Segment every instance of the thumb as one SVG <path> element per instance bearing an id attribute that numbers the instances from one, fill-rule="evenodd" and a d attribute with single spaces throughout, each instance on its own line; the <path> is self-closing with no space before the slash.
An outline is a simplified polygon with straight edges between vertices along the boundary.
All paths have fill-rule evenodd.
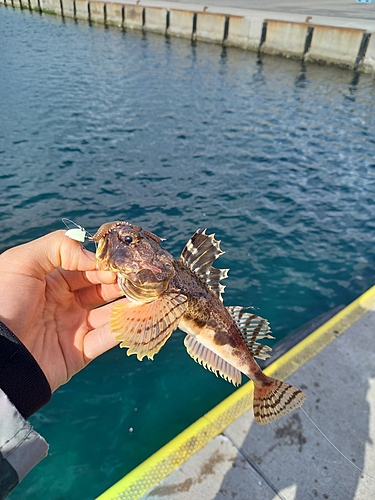
<path id="1" fill-rule="evenodd" d="M 15 274 L 24 274 L 41 280 L 55 269 L 61 267 L 66 270 L 75 271 L 88 271 L 96 269 L 96 263 L 95 254 L 84 249 L 80 243 L 65 236 L 65 231 L 61 230 L 47 234 L 42 237 L 22 245 L 9 249 L 0 256 L 0 271 L 4 266 L 4 271 L 9 271 L 10 267 Z"/>

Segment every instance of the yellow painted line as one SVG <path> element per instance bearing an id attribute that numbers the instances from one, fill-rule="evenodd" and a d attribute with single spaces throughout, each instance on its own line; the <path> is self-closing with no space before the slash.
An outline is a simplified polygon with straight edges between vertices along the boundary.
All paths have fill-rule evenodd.
<path id="1" fill-rule="evenodd" d="M 251 380 L 194 423 L 101 495 L 96 500 L 138 500 L 195 453 L 203 447 L 237 418 L 252 407 L 253 384 Z M 285 380 L 357 321 L 372 308 L 375 307 L 375 285 L 349 305 L 291 349 L 268 367 L 264 373 Z"/>

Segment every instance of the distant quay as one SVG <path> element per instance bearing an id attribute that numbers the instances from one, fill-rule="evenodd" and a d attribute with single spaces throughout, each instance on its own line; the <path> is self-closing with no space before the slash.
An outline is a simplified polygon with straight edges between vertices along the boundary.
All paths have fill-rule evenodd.
<path id="1" fill-rule="evenodd" d="M 375 73 L 375 19 L 342 18 L 320 15 L 308 15 L 283 12 L 214 6 L 209 7 L 199 4 L 150 1 L 149 2 L 125 3 L 105 1 L 71 0 L 0 0 L 5 7 L 13 7 L 98 23 L 117 26 L 121 28 L 142 30 L 172 36 L 184 37 L 196 41 L 210 42 L 255 51 L 260 55 L 264 53 L 313 62 L 332 64 L 368 73 Z"/>

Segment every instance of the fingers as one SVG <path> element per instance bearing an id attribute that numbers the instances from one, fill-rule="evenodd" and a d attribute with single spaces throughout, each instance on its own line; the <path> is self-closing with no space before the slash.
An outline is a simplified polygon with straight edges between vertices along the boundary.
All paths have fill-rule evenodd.
<path id="1" fill-rule="evenodd" d="M 84 339 L 84 355 L 91 360 L 102 354 L 108 350 L 119 344 L 120 341 L 116 340 L 116 336 L 111 332 L 109 324 L 110 315 L 113 307 L 112 303 L 92 311 L 88 314 L 88 322 L 93 329 L 87 333 Z M 125 298 L 124 302 L 128 300 Z"/>
<path id="2" fill-rule="evenodd" d="M 111 331 L 109 325 L 104 325 L 91 331 L 85 336 L 84 343 L 84 356 L 91 361 L 108 350 L 118 345 L 120 341 L 116 340 L 115 335 Z"/>
<path id="3" fill-rule="evenodd" d="M 67 271 L 60 269 L 55 271 L 62 275 L 70 291 L 74 292 L 76 300 L 81 307 L 90 310 L 112 301 L 124 295 L 117 283 L 117 278 L 114 273 L 107 271 L 88 271 L 84 272 L 76 271 Z"/>
<path id="4" fill-rule="evenodd" d="M 117 284 L 111 284 L 107 285 L 99 284 L 84 288 L 82 288 L 75 292 L 76 299 L 79 304 L 85 309 L 90 310 L 99 307 L 120 297 L 123 296 L 123 292 L 119 288 Z"/>
<path id="5" fill-rule="evenodd" d="M 16 273 L 31 276 L 40 279 L 42 279 L 56 268 L 61 267 L 66 270 L 92 271 L 96 269 L 96 260 L 94 254 L 82 248 L 80 243 L 65 236 L 65 232 L 63 230 L 54 232 L 25 244 L 11 249 L 5 252 L 1 256 L 0 267 L 12 267 Z"/>
<path id="6" fill-rule="evenodd" d="M 91 310 L 88 314 L 87 319 L 90 328 L 94 330 L 100 327 L 109 323 L 113 307 L 113 304 L 107 304 L 99 308 Z M 129 299 L 123 298 L 116 303 L 124 303 L 129 302 Z"/>
<path id="7" fill-rule="evenodd" d="M 64 279 L 68 286 L 69 290 L 75 293 L 76 300 L 81 307 L 90 310 L 112 301 L 124 295 L 117 283 L 117 279 L 116 274 L 108 271 L 88 271 L 84 272 L 76 271 L 67 271 L 60 269 L 53 272 L 59 273 Z"/>
<path id="8" fill-rule="evenodd" d="M 115 284 L 117 280 L 116 274 L 110 271 L 66 271 L 60 268 L 58 272 L 63 276 L 63 277 L 67 284 L 70 291 L 76 291 L 80 289 L 94 285 L 107 284 Z"/>

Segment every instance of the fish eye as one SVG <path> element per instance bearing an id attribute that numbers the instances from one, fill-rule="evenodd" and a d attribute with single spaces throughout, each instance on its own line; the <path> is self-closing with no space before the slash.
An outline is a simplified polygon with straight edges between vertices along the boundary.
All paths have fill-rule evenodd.
<path id="1" fill-rule="evenodd" d="M 135 233 L 134 235 L 132 230 L 128 228 L 122 228 L 118 231 L 117 236 L 119 240 L 127 245 L 133 245 L 137 243 L 138 242 L 138 238 L 136 234 Z"/>

